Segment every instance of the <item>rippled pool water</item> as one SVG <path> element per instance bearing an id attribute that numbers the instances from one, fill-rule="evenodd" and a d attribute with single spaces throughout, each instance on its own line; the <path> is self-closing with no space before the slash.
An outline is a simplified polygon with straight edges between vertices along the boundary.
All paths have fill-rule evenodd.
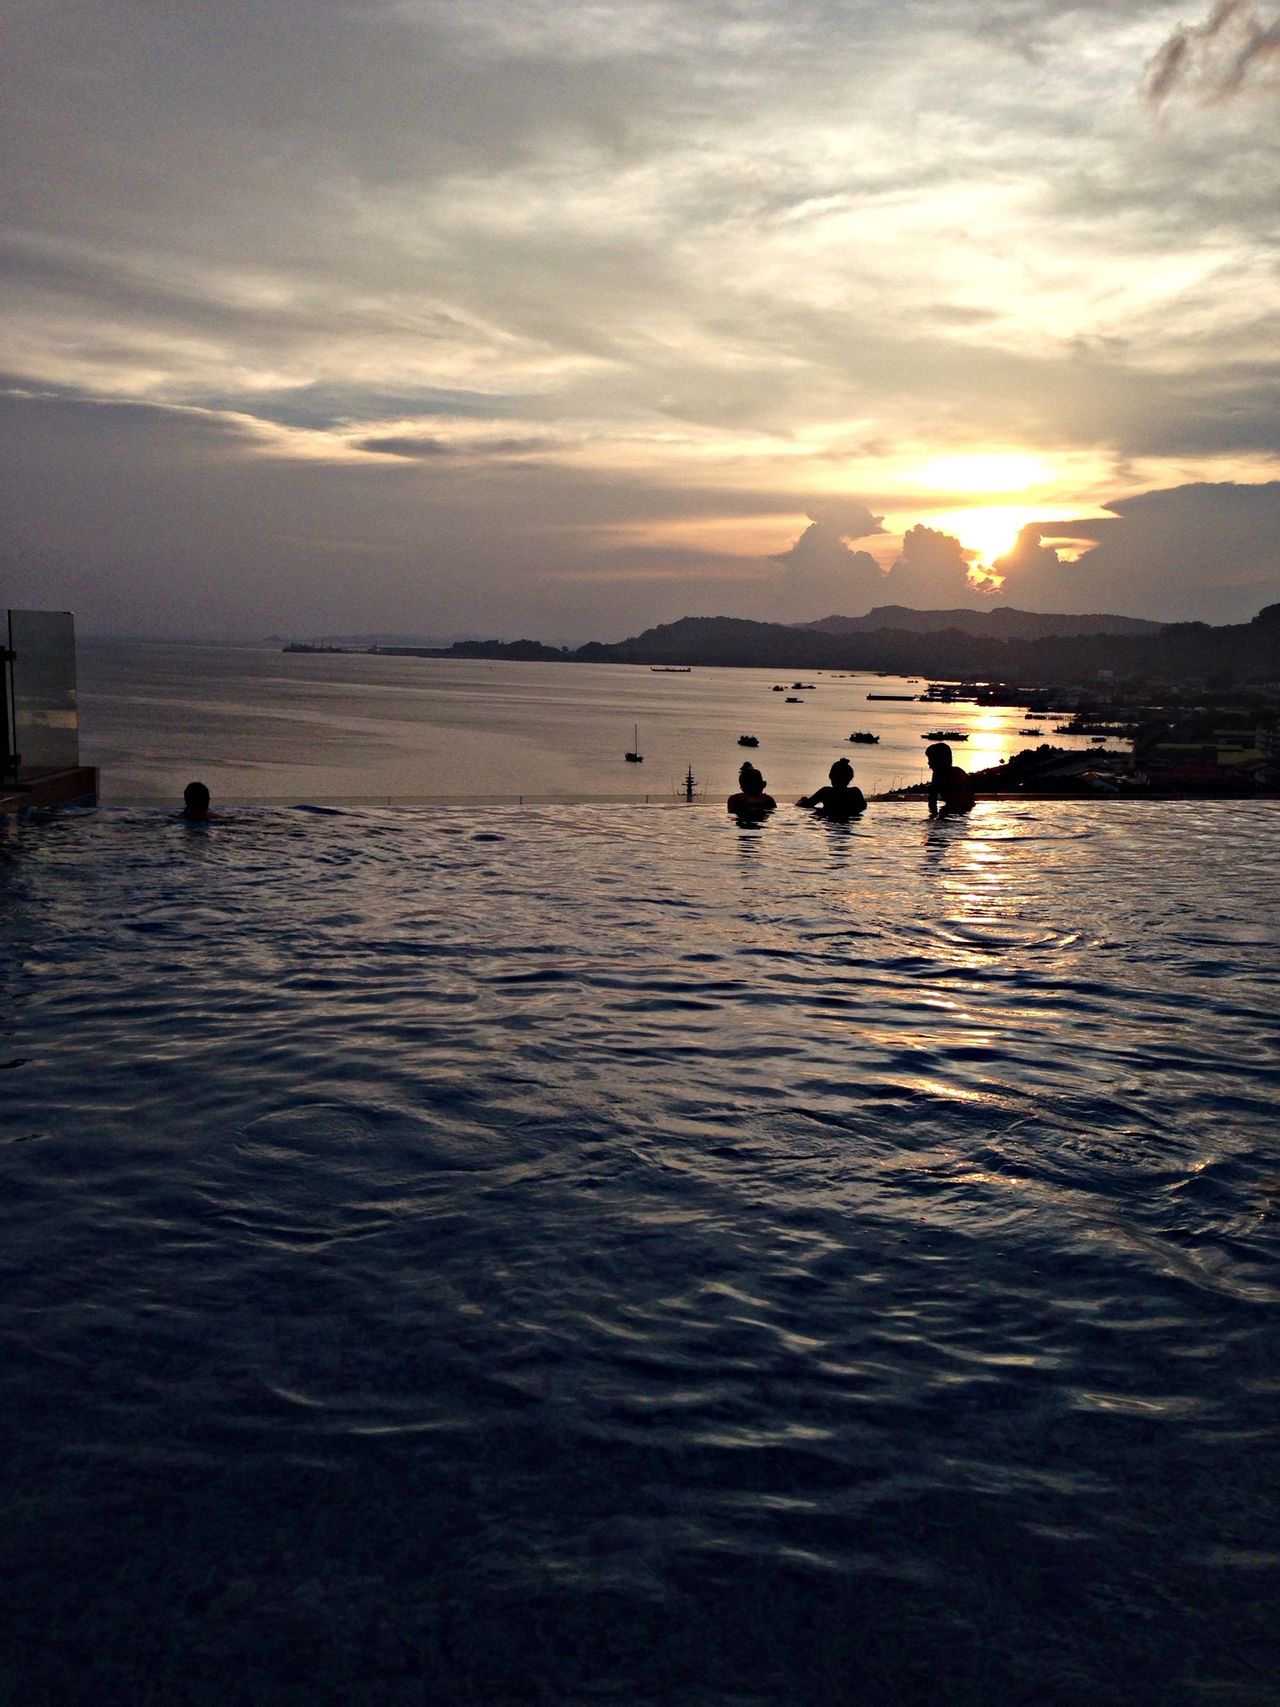
<path id="1" fill-rule="evenodd" d="M 1276 1702 L 1279 1087 L 1278 816 L 1269 805 L 982 806 L 970 822 L 930 826 L 905 806 L 837 827 L 790 810 L 749 831 L 708 808 L 246 812 L 204 829 L 114 810 L 25 825 L 0 843 L 0 1304 L 4 1506 L 1 1694 L 8 1707 L 78 1704 L 777 1703 Z"/>

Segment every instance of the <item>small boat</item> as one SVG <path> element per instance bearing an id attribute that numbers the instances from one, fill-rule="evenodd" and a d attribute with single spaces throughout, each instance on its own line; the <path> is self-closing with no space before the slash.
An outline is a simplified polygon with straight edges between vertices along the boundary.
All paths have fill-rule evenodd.
<path id="1" fill-rule="evenodd" d="M 651 673 L 690 673 L 692 668 L 688 666 L 649 666 Z"/>
<path id="2" fill-rule="evenodd" d="M 743 734 L 739 736 L 737 742 L 738 746 L 753 748 L 757 747 L 759 743 L 756 736 Z"/>
<path id="3" fill-rule="evenodd" d="M 888 693 L 878 693 L 868 692 L 865 697 L 870 701 L 899 701 L 914 702 L 919 696 L 912 694 Z"/>
<path id="4" fill-rule="evenodd" d="M 968 737 L 967 733 L 955 730 L 939 730 L 925 733 L 922 738 L 929 740 L 956 742 L 967 741 Z"/>
<path id="5" fill-rule="evenodd" d="M 873 733 L 864 731 L 855 731 L 849 735 L 849 741 L 856 744 L 879 744 L 879 737 Z"/>
<path id="6" fill-rule="evenodd" d="M 796 681 L 791 684 L 793 689 L 815 691 L 815 684 Z"/>
<path id="7" fill-rule="evenodd" d="M 778 684 L 772 687 L 771 691 L 776 692 L 785 692 L 784 685 Z"/>
<path id="8" fill-rule="evenodd" d="M 690 762 L 679 793 L 689 804 L 702 795 L 703 787 L 702 783 L 695 777 Z"/>
<path id="9" fill-rule="evenodd" d="M 626 762 L 637 763 L 643 762 L 643 755 L 639 752 L 638 735 L 638 726 L 633 726 L 633 749 L 624 754 Z"/>
<path id="10" fill-rule="evenodd" d="M 1038 738 L 1044 732 L 1040 729 L 1036 728 L 1024 728 L 1017 732 L 1019 736 L 1024 737 Z"/>
<path id="11" fill-rule="evenodd" d="M 783 703 L 804 703 L 798 696 L 792 695 L 788 695 Z"/>

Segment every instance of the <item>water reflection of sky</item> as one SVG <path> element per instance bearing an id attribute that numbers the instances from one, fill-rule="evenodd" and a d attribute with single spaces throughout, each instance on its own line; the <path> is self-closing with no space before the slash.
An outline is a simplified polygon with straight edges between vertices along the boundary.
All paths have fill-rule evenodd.
<path id="1" fill-rule="evenodd" d="M 263 1701 L 386 1699 L 470 1699 L 524 1701 L 532 1655 L 547 1700 L 711 1698 L 826 1701 L 857 1687 L 875 1703 L 935 1699 L 940 1677 L 958 1700 L 1133 1701 L 1134 1607 L 1156 1681 L 1138 1700 L 1261 1699 L 1257 1657 L 1274 1651 L 1273 1455 L 1278 1261 L 1274 1132 L 1280 921 L 1257 902 L 1280 877 L 1271 804 L 981 805 L 969 819 L 929 823 L 921 806 L 875 806 L 857 826 L 831 826 L 789 806 L 747 832 L 716 808 L 251 812 L 194 833 L 157 812 L 74 814 L 12 830 L 1 859 L 0 1331 L 11 1500 L 0 1535 L 1 1627 L 27 1700 L 88 1701 L 75 1670 L 146 1700 L 197 1651 L 208 1702 L 238 1699 L 245 1677 L 286 1680 Z"/>

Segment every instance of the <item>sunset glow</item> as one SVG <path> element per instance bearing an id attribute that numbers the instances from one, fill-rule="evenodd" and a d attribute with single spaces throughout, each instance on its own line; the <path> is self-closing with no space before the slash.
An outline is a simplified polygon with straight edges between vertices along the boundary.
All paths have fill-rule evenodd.
<path id="1" fill-rule="evenodd" d="M 746 0 L 694 9 L 671 0 L 546 0 L 523 10 L 486 0 L 330 0 L 221 9 L 193 0 L 112 12 L 75 0 L 18 9 L 7 117 L 23 141 L 0 252 L 5 281 L 0 428 L 8 493 L 0 528 L 10 601 L 76 608 L 84 629 L 235 635 L 299 630 L 510 633 L 564 642 L 616 637 L 696 612 L 796 622 L 893 603 L 927 609 L 990 602 L 973 583 L 1033 527 L 1000 595 L 1027 608 L 1242 620 L 1279 596 L 1280 435 L 1266 324 L 1280 284 L 1274 225 L 1275 18 L 1249 0 L 1189 22 L 1172 0 L 1112 9 L 1027 0 L 993 20 L 989 6 Z M 1053 527 L 1090 517 L 1100 533 L 1048 543 Z"/>
<path id="2" fill-rule="evenodd" d="M 955 536 L 966 549 L 976 553 L 978 563 L 989 568 L 997 559 L 1012 549 L 1022 528 L 1041 519 L 1046 509 L 1012 505 L 993 505 L 935 513 L 927 519 L 930 526 Z"/>
<path id="3" fill-rule="evenodd" d="M 989 494 L 1005 494 L 1024 491 L 1033 486 L 1043 486 L 1053 478 L 1053 468 L 1038 457 L 1017 451 L 993 451 L 936 458 L 908 472 L 924 485 L 936 489 Z"/>

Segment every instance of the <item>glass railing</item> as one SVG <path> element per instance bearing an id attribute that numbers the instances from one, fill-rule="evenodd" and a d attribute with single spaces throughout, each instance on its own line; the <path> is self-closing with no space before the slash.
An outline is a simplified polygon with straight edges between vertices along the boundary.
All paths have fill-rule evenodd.
<path id="1" fill-rule="evenodd" d="M 0 712 L 0 780 L 20 781 L 44 773 L 78 767 L 79 753 L 74 621 L 70 612 L 11 609 L 4 613 L 6 626 L 0 632 L 0 653 L 3 657 L 3 706 Z"/>

